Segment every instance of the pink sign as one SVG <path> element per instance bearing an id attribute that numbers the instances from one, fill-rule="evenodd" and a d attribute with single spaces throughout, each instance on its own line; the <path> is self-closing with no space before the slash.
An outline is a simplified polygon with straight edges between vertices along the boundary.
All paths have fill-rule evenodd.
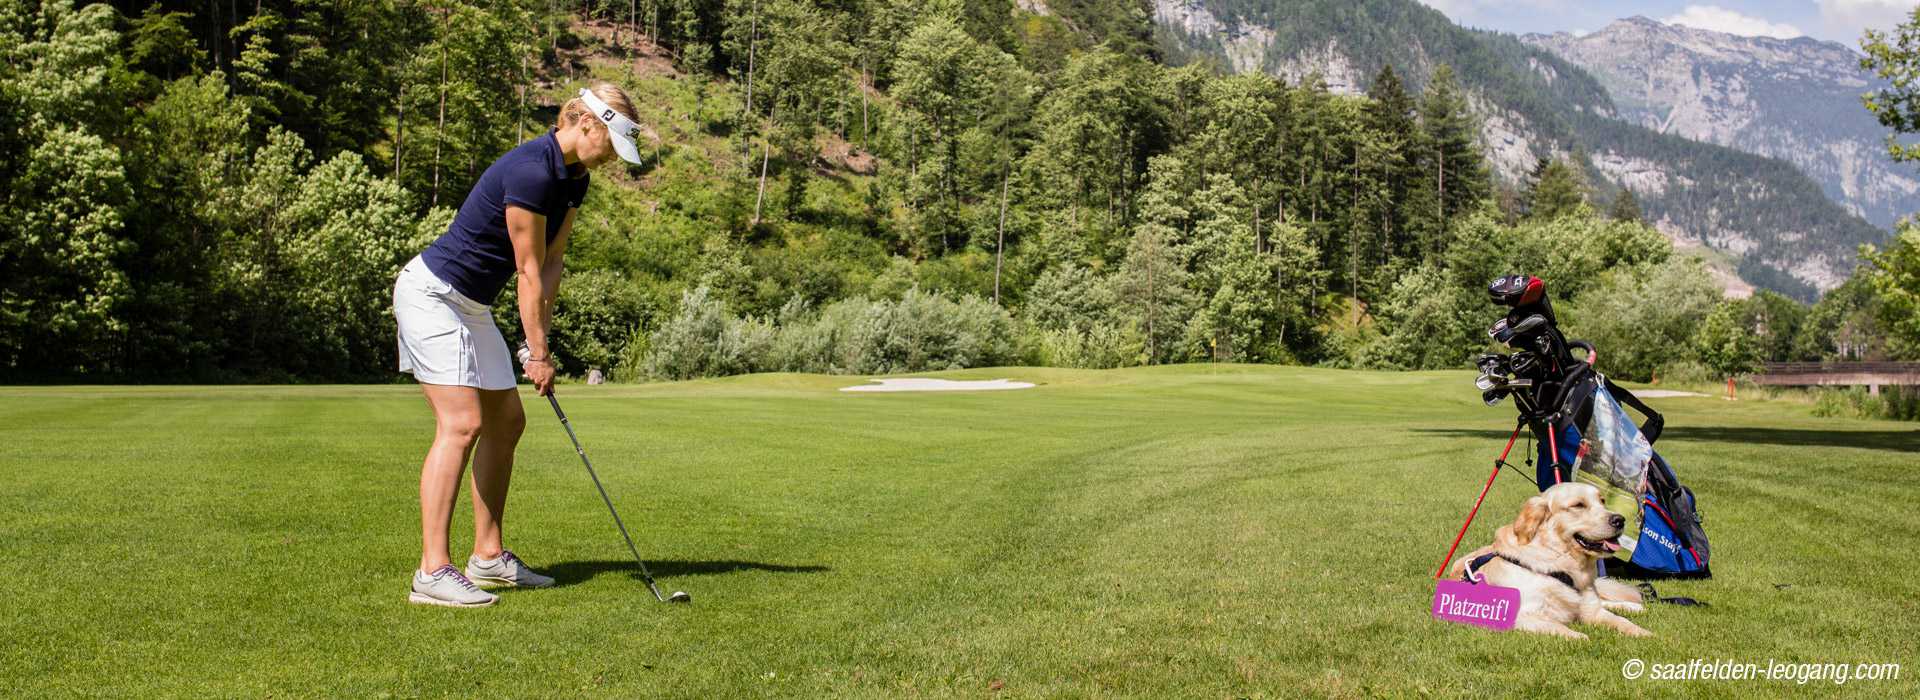
<path id="1" fill-rule="evenodd" d="M 1521 600 L 1517 589 L 1483 583 L 1474 584 L 1458 580 L 1443 579 L 1438 581 L 1432 605 L 1432 617 L 1449 621 L 1480 626 L 1496 630 L 1508 630 L 1514 626 Z"/>

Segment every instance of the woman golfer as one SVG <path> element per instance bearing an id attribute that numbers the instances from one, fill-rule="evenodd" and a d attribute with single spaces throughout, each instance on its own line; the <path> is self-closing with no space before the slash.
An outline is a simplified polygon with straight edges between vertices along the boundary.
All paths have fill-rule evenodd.
<path id="1" fill-rule="evenodd" d="M 471 190 L 446 232 L 403 268 L 396 281 L 393 300 L 397 323 L 399 371 L 413 373 L 434 413 L 437 433 L 422 467 L 420 483 L 422 553 L 409 598 L 412 603 L 464 607 L 490 606 L 498 598 L 475 585 L 545 588 L 554 580 L 535 572 L 502 545 L 502 523 L 516 446 L 525 424 L 510 348 L 493 321 L 490 307 L 508 280 L 517 280 L 518 309 L 530 356 L 522 368 L 540 395 L 551 393 L 554 374 L 548 331 L 574 215 L 589 187 L 588 171 L 616 157 L 638 164 L 636 113 L 626 93 L 610 84 L 596 84 L 562 106 L 553 131 L 513 148 L 489 166 Z M 464 572 L 451 564 L 448 531 L 467 455 L 472 454 L 475 539 Z"/>

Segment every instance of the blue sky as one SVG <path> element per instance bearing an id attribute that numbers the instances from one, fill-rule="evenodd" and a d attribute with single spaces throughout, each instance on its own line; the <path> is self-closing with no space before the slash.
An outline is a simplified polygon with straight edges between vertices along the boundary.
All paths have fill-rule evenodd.
<path id="1" fill-rule="evenodd" d="M 1887 29 L 1898 23 L 1920 0 L 1619 0 L 1611 2 L 1603 0 L 1419 0 L 1445 13 L 1458 24 L 1516 33 L 1566 31 L 1578 32 L 1598 30 L 1615 19 L 1639 14 L 1658 20 L 1745 35 L 1802 36 L 1838 41 L 1857 48 L 1863 28 Z"/>

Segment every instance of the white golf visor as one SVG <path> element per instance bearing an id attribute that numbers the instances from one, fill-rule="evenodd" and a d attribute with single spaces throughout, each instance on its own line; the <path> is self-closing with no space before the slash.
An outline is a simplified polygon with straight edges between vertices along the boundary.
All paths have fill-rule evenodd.
<path id="1" fill-rule="evenodd" d="M 633 139 L 638 130 L 638 126 L 624 115 L 613 109 L 589 90 L 582 88 L 579 95 L 588 108 L 607 126 L 617 153 L 622 159 L 635 164 L 642 163 L 638 149 Z"/>

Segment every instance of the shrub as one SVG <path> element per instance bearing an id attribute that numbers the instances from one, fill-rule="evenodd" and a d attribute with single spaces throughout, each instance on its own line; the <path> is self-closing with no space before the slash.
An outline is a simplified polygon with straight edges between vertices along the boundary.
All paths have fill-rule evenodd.
<path id="1" fill-rule="evenodd" d="M 1727 375 L 1696 360 L 1674 360 L 1662 364 L 1654 376 L 1661 384 L 1714 386 L 1725 380 Z M 1604 365 L 1610 359 L 1603 353 L 1600 359 Z"/>
<path id="2" fill-rule="evenodd" d="M 1106 369 L 1144 364 L 1146 339 L 1142 330 L 1135 324 L 1120 325 L 1098 322 L 1085 330 L 1070 328 L 1051 330 L 1032 328 L 1026 341 L 1032 359 L 1042 366 Z"/>
<path id="3" fill-rule="evenodd" d="M 972 295 L 955 300 L 917 290 L 910 290 L 897 301 L 846 300 L 830 306 L 823 312 L 820 322 L 829 326 L 814 333 L 830 333 L 833 339 L 832 366 L 823 371 L 865 374 L 878 374 L 959 368 L 1002 364 L 1012 357 L 1011 320 L 1003 309 Z"/>
<path id="4" fill-rule="evenodd" d="M 1920 392 L 1913 387 L 1890 386 L 1881 388 L 1880 396 L 1871 396 L 1865 388 L 1857 387 L 1816 389 L 1813 414 L 1823 417 L 1846 417 L 1913 421 L 1920 420 Z"/>
<path id="5" fill-rule="evenodd" d="M 755 319 L 741 319 L 730 316 L 724 303 L 714 298 L 706 287 L 702 286 L 683 294 L 680 310 L 649 338 L 643 366 L 643 375 L 655 379 L 676 380 L 754 372 L 765 366 L 772 345 L 773 331 L 771 324 Z"/>
<path id="6" fill-rule="evenodd" d="M 637 329 L 621 347 L 608 378 L 615 382 L 638 382 L 647 380 L 646 363 L 650 349 L 650 336 L 644 331 Z"/>
<path id="7" fill-rule="evenodd" d="M 1486 345 L 1486 336 L 1480 330 L 1481 317 L 1494 317 L 1484 299 L 1472 290 L 1448 285 L 1443 272 L 1429 265 L 1414 269 L 1397 281 L 1377 312 L 1386 337 L 1362 352 L 1367 365 L 1415 369 L 1459 368 L 1469 366 L 1474 353 Z"/>
<path id="8" fill-rule="evenodd" d="M 1114 306 L 1114 297 L 1097 273 L 1085 266 L 1063 264 L 1051 267 L 1041 274 L 1027 292 L 1022 312 L 1023 320 L 1038 329 L 1050 331 L 1088 327 L 1101 322 L 1109 315 Z"/>
<path id="9" fill-rule="evenodd" d="M 1764 346 L 1747 319 L 1746 303 L 1736 300 L 1727 300 L 1719 304 L 1701 323 L 1691 340 L 1696 355 L 1702 363 L 1720 377 L 1732 376 L 1752 372 L 1763 358 Z"/>
<path id="10" fill-rule="evenodd" d="M 966 368 L 1006 363 L 1014 357 L 1010 316 L 993 304 L 972 295 L 955 299 L 911 288 L 897 300 L 846 299 L 815 312 L 798 296 L 784 305 L 775 320 L 731 317 L 723 304 L 702 287 L 685 294 L 679 312 L 643 341 L 629 341 L 628 346 L 645 348 L 625 355 L 643 357 L 640 372 L 622 372 L 621 376 L 671 380 L 766 371 L 784 371 L 847 374 L 877 374 Z"/>
<path id="11" fill-rule="evenodd" d="M 1672 259 L 1652 267 L 1633 266 L 1614 270 L 1576 300 L 1575 304 L 1563 311 L 1562 324 L 1570 338 L 1586 339 L 1598 346 L 1600 369 L 1619 378 L 1647 380 L 1662 363 L 1691 355 L 1692 339 L 1704 319 L 1715 309 L 1722 295 L 1693 259 Z"/>
<path id="12" fill-rule="evenodd" d="M 590 269 L 579 273 L 569 273 L 560 288 L 552 328 L 552 346 L 562 365 L 583 373 L 592 368 L 610 369 L 626 344 L 646 321 L 648 306 L 641 289 L 619 273 L 604 269 Z"/>

